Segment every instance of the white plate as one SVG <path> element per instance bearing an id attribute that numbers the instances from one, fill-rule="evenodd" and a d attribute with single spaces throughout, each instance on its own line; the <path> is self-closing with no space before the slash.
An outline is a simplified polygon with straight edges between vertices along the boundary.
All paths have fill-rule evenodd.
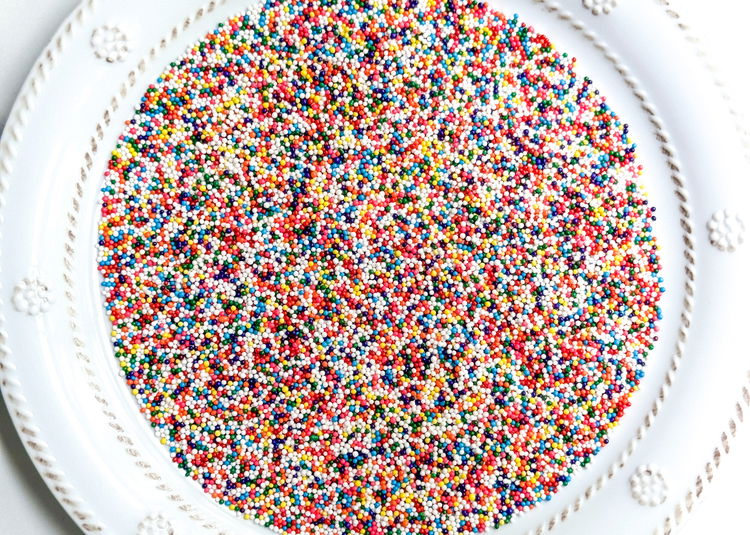
<path id="1" fill-rule="evenodd" d="M 261 533 L 267 531 L 219 506 L 175 470 L 118 375 L 98 292 L 95 253 L 98 192 L 110 150 L 141 94 L 171 60 L 218 23 L 247 6 L 247 1 L 163 0 L 156 9 L 150 1 L 113 2 L 86 0 L 61 28 L 30 75 L 15 106 L 0 147 L 0 182 L 2 189 L 2 325 L 0 351 L 2 389 L 17 428 L 36 465 L 57 498 L 86 533 L 133 533 L 150 527 L 171 526 L 155 533 Z M 722 458 L 748 406 L 748 364 L 743 346 L 746 303 L 750 297 L 748 248 L 741 245 L 742 221 L 750 222 L 747 179 L 749 166 L 739 128 L 721 91 L 666 0 L 568 0 L 498 0 L 490 4 L 506 13 L 515 12 L 579 61 L 578 71 L 591 76 L 618 114 L 629 123 L 646 171 L 643 183 L 660 214 L 654 230 L 661 245 L 665 287 L 660 339 L 650 357 L 640 391 L 610 438 L 610 444 L 558 494 L 499 531 L 509 535 L 525 533 L 620 534 L 667 532 L 683 520 Z M 127 36 L 128 51 L 106 50 L 91 45 L 96 30 Z M 28 287 L 39 289 L 47 301 L 36 303 L 26 297 Z"/>

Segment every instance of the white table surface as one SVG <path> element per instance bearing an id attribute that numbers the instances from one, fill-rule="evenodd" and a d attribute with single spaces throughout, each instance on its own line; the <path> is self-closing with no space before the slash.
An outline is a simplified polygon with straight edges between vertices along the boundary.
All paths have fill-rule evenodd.
<path id="1" fill-rule="evenodd" d="M 51 495 L 33 467 L 15 432 L 4 404 L 0 398 L 0 508 L 0 535 L 76 535 L 80 533 Z M 0 0 L 0 130 L 5 122 L 13 102 L 28 71 L 62 20 L 77 5 L 77 0 Z M 689 20 L 696 33 L 701 36 L 714 64 L 718 65 L 721 78 L 727 82 L 736 104 L 750 121 L 750 54 L 742 51 L 750 19 L 750 3 L 746 0 L 672 0 L 672 4 Z M 746 516 L 750 494 L 750 422 L 741 428 L 729 456 L 725 457 L 714 481 L 707 489 L 698 507 L 679 531 L 679 535 L 750 535 L 750 523 Z"/>

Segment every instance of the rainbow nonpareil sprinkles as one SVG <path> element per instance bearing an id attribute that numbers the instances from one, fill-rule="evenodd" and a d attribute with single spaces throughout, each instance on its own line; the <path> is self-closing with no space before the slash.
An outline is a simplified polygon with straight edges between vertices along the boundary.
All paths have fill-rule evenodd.
<path id="1" fill-rule="evenodd" d="M 472 1 L 275 0 L 233 18 L 193 46 L 147 90 L 112 155 L 103 190 L 99 244 L 99 267 L 115 352 L 129 387 L 177 466 L 220 503 L 281 533 L 431 535 L 482 532 L 549 498 L 600 450 L 638 386 L 647 353 L 656 338 L 661 285 L 659 260 L 651 226 L 653 214 L 637 184 L 640 169 L 627 129 L 587 78 L 576 73 L 574 61 L 525 24 Z"/>

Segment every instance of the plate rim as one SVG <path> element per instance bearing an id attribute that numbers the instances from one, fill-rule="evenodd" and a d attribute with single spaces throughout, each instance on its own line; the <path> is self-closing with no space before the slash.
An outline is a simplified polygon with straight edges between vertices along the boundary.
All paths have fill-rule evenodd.
<path id="1" fill-rule="evenodd" d="M 0 313 L 0 389 L 8 405 L 13 423 L 35 467 L 50 490 L 66 511 L 84 532 L 98 532 L 104 529 L 71 485 L 66 482 L 65 476 L 43 439 L 44 433 L 34 424 L 34 417 L 23 394 L 23 387 L 13 376 L 15 368 L 4 325 L 4 316 Z M 32 68 L 13 106 L 0 143 L 0 212 L 5 204 L 4 192 L 7 188 L 7 178 L 11 176 L 16 145 L 21 143 L 26 123 L 26 115 L 33 110 L 34 102 L 47 78 L 47 72 L 54 67 L 57 56 L 62 53 L 65 44 L 85 22 L 88 15 L 93 14 L 100 0 L 82 0 L 69 17 L 65 20 Z M 737 415 L 730 416 L 706 468 L 699 473 L 695 483 L 675 506 L 661 527 L 657 527 L 657 533 L 669 533 L 672 527 L 679 524 L 692 509 L 696 498 L 700 497 L 707 484 L 711 482 L 722 457 L 729 453 L 729 444 L 743 420 L 743 407 L 750 407 L 750 370 L 736 404 Z M 542 5 L 568 22 L 606 53 L 612 51 L 593 34 L 584 30 L 578 19 L 554 0 L 528 0 Z M 667 16 L 671 18 L 688 42 L 706 58 L 699 41 L 690 32 L 689 28 L 668 0 L 652 0 L 662 7 Z M 573 503 L 531 532 L 539 534 L 552 530 L 569 515 L 570 511 L 580 500 Z M 705 59 L 705 70 L 711 71 L 714 85 L 720 89 L 733 115 L 738 116 L 723 85 L 714 74 L 710 61 Z M 211 0 L 198 9 L 211 11 L 226 0 Z M 618 70 L 627 68 L 614 56 L 608 58 Z M 748 134 L 737 120 L 737 129 L 746 139 Z M 594 495 L 588 492 L 595 484 L 581 494 L 587 499 Z M 750 152 L 745 141 L 745 156 L 750 162 Z M 0 308 L 7 305 L 0 296 Z M 667 133 L 660 127 L 655 125 L 658 132 Z M 644 104 L 649 101 L 643 92 Z"/>
<path id="2" fill-rule="evenodd" d="M 11 420 L 29 458 L 48 489 L 69 516 L 84 533 L 101 533 L 105 528 L 93 511 L 88 510 L 83 499 L 69 482 L 43 437 L 43 432 L 35 423 L 35 418 L 24 394 L 24 388 L 15 376 L 16 367 L 12 360 L 12 352 L 7 342 L 8 336 L 5 326 L 5 315 L 6 299 L 0 294 L 0 391 L 8 408 Z M 57 56 L 63 52 L 66 44 L 85 23 L 88 17 L 94 13 L 99 0 L 80 0 L 78 4 L 60 25 L 32 66 L 12 106 L 0 140 L 0 220 L 4 219 L 4 211 L 6 204 L 5 192 L 8 188 L 8 178 L 13 174 L 13 162 L 16 152 L 15 147 L 23 141 L 23 135 L 27 122 L 27 114 L 31 112 L 46 80 L 49 71 L 54 68 Z M 0 273 L 2 269 L 3 250 L 0 246 Z M 0 291 L 5 289 L 0 278 Z"/>

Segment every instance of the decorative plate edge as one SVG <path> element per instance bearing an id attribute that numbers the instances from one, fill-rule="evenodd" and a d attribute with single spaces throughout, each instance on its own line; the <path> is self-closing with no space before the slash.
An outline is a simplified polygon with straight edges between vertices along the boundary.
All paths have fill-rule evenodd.
<path id="1" fill-rule="evenodd" d="M 105 129 L 111 124 L 113 116 L 152 60 L 183 32 L 196 22 L 225 4 L 227 0 L 208 0 L 176 24 L 141 57 L 128 72 L 94 127 L 95 131 L 89 139 L 89 145 L 84 154 L 79 176 L 75 181 L 71 207 L 66 214 L 68 220 L 63 260 L 64 265 L 65 297 L 67 301 L 76 359 L 87 378 L 87 384 L 101 412 L 104 416 L 116 439 L 132 459 L 135 466 L 146 478 L 154 483 L 154 488 L 161 493 L 204 532 L 209 531 L 224 535 L 221 528 L 198 512 L 194 506 L 181 494 L 167 484 L 164 477 L 146 460 L 133 439 L 128 434 L 106 399 L 99 394 L 102 389 L 97 381 L 98 374 L 91 366 L 91 358 L 87 355 L 85 344 L 80 334 L 77 309 L 75 299 L 77 295 L 73 272 L 76 250 L 75 244 L 78 234 L 78 221 L 82 206 L 80 200 L 94 164 L 94 159 L 99 151 L 99 144 L 103 141 Z"/>
<path id="2" fill-rule="evenodd" d="M 739 426 L 745 422 L 745 410 L 750 409 L 750 370 L 747 370 L 744 384 L 734 406 L 735 414 L 729 417 L 718 443 L 714 448 L 704 467 L 697 475 L 694 482 L 679 501 L 674 504 L 670 512 L 654 530 L 653 535 L 672 535 L 680 525 L 684 523 L 688 515 L 695 510 L 697 505 L 705 494 L 706 488 L 711 484 L 722 461 L 731 451 L 731 443 L 737 434 Z M 697 35 L 671 3 L 672 0 L 654 0 L 674 22 L 676 26 L 703 62 L 703 67 L 711 74 L 713 83 L 718 89 L 735 123 L 735 127 L 741 138 L 745 158 L 750 164 L 750 131 L 744 125 L 745 115 L 737 110 L 734 97 L 729 93 L 727 86 L 720 77 L 720 71 L 714 65 L 704 47 L 703 40 Z"/>
<path id="3" fill-rule="evenodd" d="M 669 515 L 665 517 L 661 524 L 653 531 L 653 535 L 671 535 L 675 533 L 677 527 L 684 523 L 688 515 L 695 510 L 697 505 L 705 494 L 705 490 L 713 480 L 724 457 L 728 456 L 731 450 L 731 443 L 737 435 L 739 427 L 745 420 L 746 410 L 750 409 L 750 371 L 747 371 L 746 384 L 742 387 L 740 398 L 734 405 L 735 414 L 728 419 L 725 430 L 721 433 L 720 442 L 714 449 L 708 461 L 701 472 L 697 476 L 693 484 L 679 501 L 675 503 Z"/>
<path id="4" fill-rule="evenodd" d="M 105 528 L 92 511 L 86 510 L 84 501 L 69 482 L 43 438 L 43 434 L 34 422 L 34 418 L 21 384 L 16 376 L 16 367 L 11 360 L 11 351 L 8 345 L 8 332 L 4 329 L 5 317 L 0 314 L 0 388 L 12 420 L 26 451 L 45 484 L 68 514 L 85 533 L 102 533 Z M 87 17 L 94 12 L 98 4 L 98 0 L 82 0 L 62 25 L 35 63 L 31 70 L 13 107 L 0 142 L 0 213 L 5 206 L 5 193 L 8 187 L 8 178 L 12 171 L 12 160 L 16 154 L 16 147 L 22 141 L 28 115 L 64 47 L 83 25 Z M 4 303 L 0 297 L 0 307 Z"/>

